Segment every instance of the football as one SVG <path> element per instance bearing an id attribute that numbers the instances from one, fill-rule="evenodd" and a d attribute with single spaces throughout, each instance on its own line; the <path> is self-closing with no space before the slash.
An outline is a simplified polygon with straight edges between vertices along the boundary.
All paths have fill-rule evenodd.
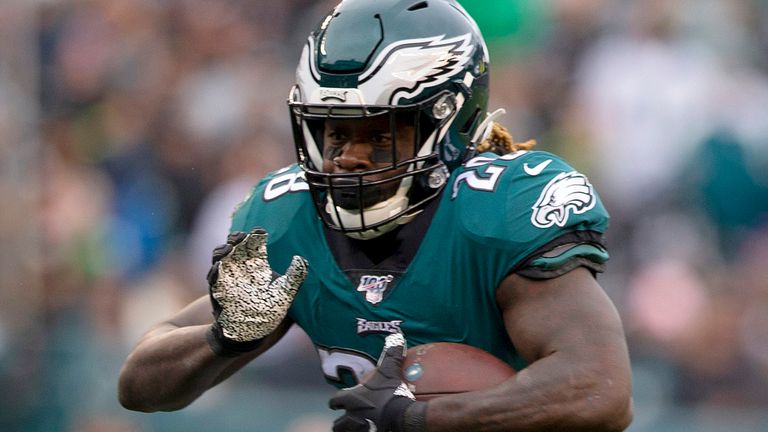
<path id="1" fill-rule="evenodd" d="M 477 390 L 497 385 L 515 374 L 515 370 L 502 360 L 483 350 L 469 345 L 445 342 L 439 342 L 416 346 L 408 349 L 402 368 L 405 382 L 418 400 L 424 401 L 446 395 Z"/>

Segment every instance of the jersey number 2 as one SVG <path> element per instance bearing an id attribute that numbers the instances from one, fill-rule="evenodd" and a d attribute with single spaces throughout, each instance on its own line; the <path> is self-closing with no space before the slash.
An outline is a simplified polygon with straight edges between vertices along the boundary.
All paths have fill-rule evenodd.
<path id="1" fill-rule="evenodd" d="M 507 166 L 495 165 L 489 163 L 496 159 L 484 157 L 477 157 L 472 159 L 465 164 L 467 170 L 457 176 L 454 182 L 451 199 L 455 199 L 458 193 L 462 182 L 472 189 L 491 192 L 495 190 L 498 181 L 501 175 L 505 170 Z M 484 172 L 481 176 L 480 169 L 484 167 Z"/>

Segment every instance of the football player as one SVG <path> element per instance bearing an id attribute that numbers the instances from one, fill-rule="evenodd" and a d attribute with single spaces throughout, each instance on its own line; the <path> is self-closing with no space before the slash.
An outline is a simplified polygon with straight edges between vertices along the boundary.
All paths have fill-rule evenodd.
<path id="1" fill-rule="evenodd" d="M 629 357 L 621 323 L 614 306 L 595 279 L 609 257 L 602 241 L 609 217 L 589 180 L 554 154 L 531 150 L 532 142 L 519 144 L 494 120 L 500 112 L 487 113 L 489 60 L 484 40 L 472 18 L 454 0 L 344 0 L 312 32 L 301 56 L 288 104 L 298 163 L 267 175 L 235 211 L 227 243 L 216 249 L 209 275 L 210 293 L 144 335 L 121 371 L 119 397 L 124 407 L 144 411 L 180 409 L 276 343 L 292 324 L 302 327 L 315 345 L 327 380 L 341 388 L 329 404 L 340 412 L 333 431 L 614 431 L 626 429 L 632 417 Z M 459 342 L 482 348 L 516 367 L 518 374 L 495 387 L 426 401 L 416 401 L 401 379 L 400 367 L 406 347 L 437 341 Z"/>

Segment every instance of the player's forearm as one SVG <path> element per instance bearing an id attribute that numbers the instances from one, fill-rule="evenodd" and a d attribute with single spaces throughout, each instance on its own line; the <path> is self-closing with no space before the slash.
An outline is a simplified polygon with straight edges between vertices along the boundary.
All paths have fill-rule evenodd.
<path id="1" fill-rule="evenodd" d="M 507 382 L 492 389 L 441 398 L 430 402 L 427 411 L 427 432 L 468 431 L 569 431 L 624 431 L 632 419 L 631 390 L 626 362 L 614 362 L 599 366 L 595 363 L 588 365 L 568 360 L 565 355 L 555 353 L 536 362 Z"/>
<path id="2" fill-rule="evenodd" d="M 158 329 L 144 338 L 130 355 L 121 370 L 118 389 L 119 400 L 124 407 L 132 410 L 149 412 L 177 410 L 187 406 L 204 392 L 223 379 L 231 369 L 239 367 L 246 359 L 239 358 L 235 359 L 216 356 L 211 350 L 206 341 L 206 333 L 211 325 L 199 325 L 169 329 Z"/>

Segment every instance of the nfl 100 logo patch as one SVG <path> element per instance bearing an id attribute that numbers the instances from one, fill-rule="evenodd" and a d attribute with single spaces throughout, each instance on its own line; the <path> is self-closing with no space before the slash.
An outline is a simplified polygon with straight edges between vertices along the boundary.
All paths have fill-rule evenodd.
<path id="1" fill-rule="evenodd" d="M 357 288 L 357 291 L 365 293 L 365 300 L 373 304 L 376 304 L 382 301 L 385 292 L 395 277 L 391 275 L 364 275 L 360 277 L 360 282 Z"/>

